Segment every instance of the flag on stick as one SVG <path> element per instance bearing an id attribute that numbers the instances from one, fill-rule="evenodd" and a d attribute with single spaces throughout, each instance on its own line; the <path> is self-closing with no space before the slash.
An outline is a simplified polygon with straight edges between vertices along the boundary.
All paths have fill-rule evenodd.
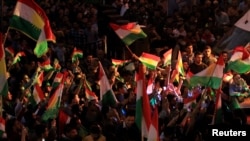
<path id="1" fill-rule="evenodd" d="M 222 56 L 220 56 L 217 62 L 212 64 L 202 71 L 198 73 L 193 75 L 190 79 L 190 84 L 191 86 L 195 86 L 199 85 L 213 88 L 214 89 L 218 89 L 220 87 L 222 80 L 224 72 L 224 68 L 225 66 L 224 61 Z"/>
<path id="2" fill-rule="evenodd" d="M 232 70 L 236 72 L 241 74 L 250 71 L 250 55 L 246 48 L 243 47 L 243 46 L 239 46 L 235 48 L 231 57 L 229 61 L 228 60 L 227 70 Z"/>
<path id="3" fill-rule="evenodd" d="M 160 60 L 160 57 L 147 53 L 143 52 L 141 56 L 140 55 L 139 59 L 146 67 L 150 69 L 155 70 Z"/>
<path id="4" fill-rule="evenodd" d="M 136 23 L 132 22 L 124 25 L 119 25 L 112 23 L 110 23 L 111 28 L 114 30 L 119 37 L 125 44 L 125 45 L 129 46 L 130 45 L 135 41 L 142 38 L 146 38 L 147 36 L 143 31 L 139 25 Z"/>
<path id="5" fill-rule="evenodd" d="M 25 53 L 21 51 L 22 52 L 18 52 L 14 58 L 12 63 L 13 65 L 21 61 L 21 57 L 26 56 L 26 54 Z"/>
<path id="6" fill-rule="evenodd" d="M 103 68 L 101 63 L 99 61 L 99 76 L 100 92 L 100 97 L 102 104 L 102 105 L 106 105 L 113 106 L 117 104 L 118 102 L 112 89 L 109 81 Z"/>
<path id="7" fill-rule="evenodd" d="M 56 42 L 55 37 L 50 26 L 50 22 L 42 8 L 33 0 L 18 0 L 14 10 L 13 15 L 10 21 L 10 27 L 19 31 L 26 35 L 30 38 L 37 42 L 34 52 L 37 56 L 38 57 L 40 57 L 45 54 L 48 50 L 48 46 L 47 41 L 51 41 L 55 43 Z"/>
<path id="8" fill-rule="evenodd" d="M 170 49 L 163 54 L 164 58 L 164 66 L 166 66 L 171 65 L 172 53 L 172 49 Z"/>
<path id="9" fill-rule="evenodd" d="M 83 58 L 83 51 L 80 50 L 76 48 L 74 48 L 72 55 L 72 62 L 74 62 L 80 58 Z"/>

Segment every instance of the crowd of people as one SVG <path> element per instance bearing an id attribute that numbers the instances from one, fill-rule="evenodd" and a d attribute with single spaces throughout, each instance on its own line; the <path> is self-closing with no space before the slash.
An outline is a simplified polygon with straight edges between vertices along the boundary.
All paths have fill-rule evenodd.
<path id="1" fill-rule="evenodd" d="M 14 141 L 104 141 L 141 141 L 141 129 L 136 125 L 136 84 L 135 75 L 141 63 L 135 53 L 121 65 L 114 65 L 111 59 L 117 59 L 105 54 L 103 39 L 98 30 L 98 10 L 104 3 L 117 9 L 117 13 L 125 19 L 148 27 L 147 39 L 150 47 L 150 53 L 158 56 L 164 59 L 163 54 L 170 49 L 180 50 L 182 55 L 183 67 L 186 73 L 191 72 L 195 74 L 205 69 L 210 65 L 217 62 L 218 56 L 222 54 L 226 63 L 230 59 L 230 53 L 225 51 L 218 53 L 213 52 L 215 46 L 234 24 L 248 9 L 248 0 L 234 0 L 228 1 L 206 0 L 194 1 L 182 0 L 178 1 L 156 0 L 124 0 L 102 1 L 94 4 L 79 0 L 62 1 L 58 0 L 39 0 L 35 1 L 43 8 L 49 19 L 51 27 L 56 37 L 56 43 L 49 43 L 49 51 L 39 59 L 33 53 L 35 42 L 17 30 L 9 29 L 9 21 L 12 15 L 16 3 L 10 0 L 2 4 L 2 32 L 7 34 L 4 44 L 5 49 L 13 48 L 14 55 L 6 53 L 6 61 L 8 77 L 8 95 L 2 97 L 2 120 L 5 120 L 5 130 L 1 132 L 1 140 Z M 222 89 L 220 91 L 201 86 L 189 87 L 184 75 L 177 81 L 168 72 L 173 72 L 174 66 L 164 66 L 160 60 L 156 70 L 145 69 L 145 77 L 147 82 L 153 78 L 153 90 L 148 94 L 151 106 L 158 109 L 159 131 L 159 141 L 179 140 L 183 141 L 190 140 L 206 140 L 208 135 L 207 130 L 208 125 L 215 123 L 214 119 L 216 95 L 219 91 L 222 95 L 222 106 L 223 114 L 220 124 L 225 125 L 247 125 L 246 115 L 238 105 L 249 95 L 248 80 L 248 74 L 240 74 L 236 72 L 230 71 L 230 79 L 223 79 Z M 57 90 L 54 83 L 57 72 L 68 73 L 63 83 L 64 87 L 60 101 L 60 106 L 56 117 L 43 120 L 42 117 L 53 94 Z M 101 63 L 117 100 L 117 104 L 102 105 L 101 100 L 99 77 L 100 66 L 99 62 Z M 34 84 L 38 81 L 37 77 L 42 71 L 44 75 L 43 81 L 40 86 L 44 97 L 39 103 L 34 105 L 31 99 L 35 88 Z M 72 53 L 75 48 L 83 51 L 83 58 L 72 61 Z M 47 60 L 51 61 L 52 70 L 45 70 L 40 66 Z M 13 64 L 15 53 L 24 52 L 26 56 L 21 56 L 19 62 Z M 90 90 L 97 96 L 91 98 L 87 96 L 86 89 Z M 69 117 L 68 120 L 61 117 Z"/>

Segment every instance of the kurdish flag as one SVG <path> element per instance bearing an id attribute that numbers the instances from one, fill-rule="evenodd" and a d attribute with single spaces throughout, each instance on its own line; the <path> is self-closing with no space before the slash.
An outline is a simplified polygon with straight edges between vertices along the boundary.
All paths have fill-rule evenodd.
<path id="1" fill-rule="evenodd" d="M 41 69 L 47 71 L 54 69 L 53 68 L 51 65 L 50 59 L 49 58 L 43 62 L 38 64 Z"/>
<path id="2" fill-rule="evenodd" d="M 43 115 L 42 114 L 42 118 L 45 122 L 46 121 L 50 118 L 56 118 L 57 116 L 61 101 L 62 93 L 63 93 L 64 85 L 62 82 L 58 87 L 54 93 L 50 98 L 48 102 L 47 108 Z"/>
<path id="3" fill-rule="evenodd" d="M 139 66 L 139 71 L 136 75 L 137 82 L 136 89 L 137 90 L 136 95 L 136 111 L 135 120 L 136 124 L 141 131 L 142 135 L 142 138 L 146 137 L 147 139 L 149 131 L 149 130 L 151 123 L 151 109 L 149 99 L 147 94 L 146 93 L 146 84 L 145 80 L 143 64 Z"/>
<path id="4" fill-rule="evenodd" d="M 0 32 L 0 48 L 1 46 L 0 51 L 0 67 L 1 65 L 0 70 L 0 85 L 1 83 L 0 88 L 0 95 L 7 96 L 8 92 L 8 86 L 7 75 L 6 66 L 5 57 L 5 53 L 2 40 L 3 38 L 2 39 L 2 35 Z"/>
<path id="5" fill-rule="evenodd" d="M 7 54 L 12 57 L 14 57 L 15 52 L 13 48 L 10 46 L 11 47 L 6 47 L 5 50 L 6 54 Z"/>
<path id="6" fill-rule="evenodd" d="M 30 100 L 31 100 L 32 105 L 34 105 L 34 106 L 40 103 L 45 97 L 43 91 L 39 85 L 37 84 L 34 85 L 33 93 Z"/>
<path id="7" fill-rule="evenodd" d="M 41 88 L 44 78 L 44 72 L 42 70 L 38 75 L 35 81 L 36 81 L 36 82 Z"/>
<path id="8" fill-rule="evenodd" d="M 63 128 L 66 124 L 70 123 L 71 117 L 62 110 L 60 110 L 59 113 L 59 126 L 62 127 L 63 125 Z"/>
<path id="9" fill-rule="evenodd" d="M 85 88 L 84 86 L 85 90 L 85 95 L 88 101 L 94 100 L 98 101 L 98 97 L 96 95 L 92 90 L 90 82 L 88 82 L 85 78 Z"/>
<path id="10" fill-rule="evenodd" d="M 210 87 L 214 89 L 218 89 L 220 87 L 223 76 L 224 68 L 225 66 L 224 61 L 222 56 L 220 56 L 217 62 L 212 64 L 202 71 L 198 73 L 193 75 L 190 79 L 190 85 L 193 86 L 197 86 L 199 83 L 201 86 L 205 86 Z"/>
<path id="11" fill-rule="evenodd" d="M 61 70 L 61 66 L 58 59 L 54 59 L 53 67 L 56 71 L 60 71 Z"/>
<path id="12" fill-rule="evenodd" d="M 72 55 L 72 62 L 74 62 L 80 58 L 83 58 L 83 51 L 76 48 L 74 48 Z"/>
<path id="13" fill-rule="evenodd" d="M 110 26 L 115 32 L 124 43 L 128 46 L 132 44 L 132 43 L 138 39 L 144 38 L 148 37 L 147 36 L 140 27 L 137 23 L 133 22 L 123 25 L 119 25 L 112 23 L 110 23 Z"/>
<path id="14" fill-rule="evenodd" d="M 150 126 L 148 136 L 147 141 L 160 141 L 159 134 L 159 130 L 158 132 L 159 126 L 158 128 L 159 122 L 158 123 L 159 119 L 158 112 L 158 107 L 155 107 L 153 112 L 152 121 L 151 125 Z"/>
<path id="15" fill-rule="evenodd" d="M 22 52 L 18 52 L 14 58 L 12 64 L 13 65 L 21 61 L 21 57 L 26 56 L 26 54 L 25 53 L 21 51 Z"/>
<path id="16" fill-rule="evenodd" d="M 179 51 L 177 60 L 176 65 L 176 71 L 177 69 L 179 73 L 183 76 L 185 76 L 185 72 L 183 67 L 182 56 L 180 51 Z"/>
<path id="17" fill-rule="evenodd" d="M 56 88 L 58 85 L 59 87 L 59 85 L 62 81 L 64 74 L 60 72 L 58 72 L 55 77 L 52 84 L 52 88 Z"/>
<path id="18" fill-rule="evenodd" d="M 85 95 L 88 101 L 90 101 L 94 100 L 98 101 L 98 98 L 94 92 L 92 91 L 86 86 L 85 89 Z"/>
<path id="19" fill-rule="evenodd" d="M 153 93 L 154 89 L 154 83 L 155 77 L 154 76 L 150 76 L 150 78 L 148 80 L 147 88 L 146 89 L 146 93 L 149 95 Z"/>
<path id="20" fill-rule="evenodd" d="M 55 41 L 55 37 L 51 29 L 50 24 L 45 12 L 43 10 L 34 0 L 18 0 L 12 17 L 10 23 L 10 27 L 19 31 L 26 35 L 30 38 L 37 42 L 34 52 L 37 56 L 38 57 L 40 57 L 45 54 L 48 50 L 47 40 L 48 41 L 56 42 Z"/>
<path id="21" fill-rule="evenodd" d="M 111 87 L 110 83 L 103 68 L 101 63 L 99 61 L 99 76 L 100 92 L 100 98 L 103 106 L 104 105 L 108 105 L 113 106 L 117 104 L 118 102 Z"/>
<path id="22" fill-rule="evenodd" d="M 166 66 L 171 65 L 172 53 L 172 49 L 170 49 L 163 54 L 164 60 L 164 66 Z"/>
<path id="23" fill-rule="evenodd" d="M 113 59 L 111 60 L 113 65 L 115 66 L 119 66 L 122 65 L 127 62 L 127 60 L 123 60 Z"/>
<path id="24" fill-rule="evenodd" d="M 250 57 L 249 53 L 246 48 L 242 46 L 239 46 L 235 48 L 231 57 L 229 61 L 228 62 L 227 70 L 232 70 L 236 72 L 241 74 L 250 71 Z"/>
<path id="25" fill-rule="evenodd" d="M 159 61 L 160 61 L 160 57 L 147 53 L 143 52 L 141 56 L 140 55 L 139 59 L 147 68 L 155 70 L 153 69 L 156 69 L 157 66 Z"/>
<path id="26" fill-rule="evenodd" d="M 58 121 L 59 123 L 59 133 L 60 135 L 64 133 L 64 131 L 65 125 L 70 123 L 71 117 L 72 116 L 70 116 L 61 109 L 59 111 L 59 117 L 58 115 L 59 119 Z"/>
<path id="27" fill-rule="evenodd" d="M 0 137 L 2 137 L 5 132 L 5 119 L 2 117 L 0 117 Z"/>
<path id="28" fill-rule="evenodd" d="M 222 102 L 221 97 L 222 91 L 219 89 L 218 88 L 216 95 L 215 111 L 215 112 L 213 116 L 213 119 L 212 124 L 219 124 L 223 122 L 222 111 L 223 113 L 222 108 Z"/>
<path id="29" fill-rule="evenodd" d="M 174 79 L 178 81 L 179 83 L 179 77 L 180 75 L 185 76 L 185 72 L 183 67 L 182 56 L 180 51 L 179 51 L 177 60 L 176 64 L 175 69 L 172 73 L 173 77 L 172 79 Z"/>

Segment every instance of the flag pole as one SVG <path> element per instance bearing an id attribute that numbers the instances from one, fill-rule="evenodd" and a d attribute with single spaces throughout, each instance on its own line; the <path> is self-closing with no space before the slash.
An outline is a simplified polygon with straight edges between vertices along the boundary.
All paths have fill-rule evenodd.
<path id="1" fill-rule="evenodd" d="M 129 52 L 133 55 L 134 54 L 130 48 L 129 49 L 128 45 L 125 45 L 125 46 Z"/>
<path id="2" fill-rule="evenodd" d="M 104 42 L 104 51 L 106 55 L 107 53 L 107 37 L 108 36 L 104 35 L 104 40 L 103 38 Z"/>
<path id="3" fill-rule="evenodd" d="M 3 6 L 4 8 L 3 4 L 3 0 L 1 0 L 1 31 L 0 35 L 3 31 Z M 2 94 L 0 94 L 0 117 L 2 117 L 2 110 L 3 112 L 2 108 L 3 110 L 3 105 Z M 2 41 L 1 46 L 1 47 L 4 52 L 4 47 L 3 49 L 4 45 Z M 3 41 L 3 39 L 0 40 Z M 2 36 L 1 37 L 2 39 Z M 5 57 L 4 58 L 5 60 Z"/>

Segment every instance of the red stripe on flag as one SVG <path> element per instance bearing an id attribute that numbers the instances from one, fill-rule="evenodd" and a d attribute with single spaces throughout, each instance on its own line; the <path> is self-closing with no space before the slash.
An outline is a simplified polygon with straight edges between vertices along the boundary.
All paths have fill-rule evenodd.
<path id="1" fill-rule="evenodd" d="M 114 30 L 114 31 L 119 29 L 120 27 L 120 26 L 116 24 L 110 23 L 111 28 Z"/>

